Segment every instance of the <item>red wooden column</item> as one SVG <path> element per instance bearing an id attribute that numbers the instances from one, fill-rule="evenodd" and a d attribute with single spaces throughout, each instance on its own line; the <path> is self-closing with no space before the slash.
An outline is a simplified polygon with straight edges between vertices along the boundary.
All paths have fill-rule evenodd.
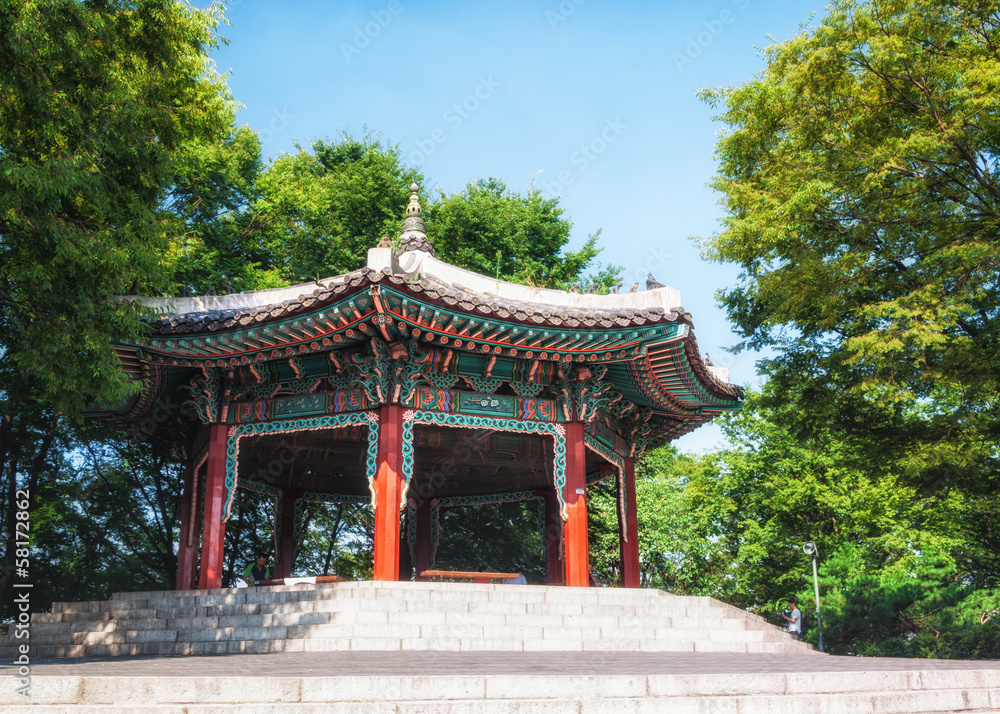
<path id="1" fill-rule="evenodd" d="M 295 502 L 302 494 L 298 491 L 285 491 L 283 495 L 281 512 L 276 514 L 276 519 L 280 519 L 280 538 L 278 544 L 278 551 L 275 555 L 275 564 L 273 578 L 283 578 L 290 577 L 292 572 L 292 561 L 294 548 Z"/>
<path id="2" fill-rule="evenodd" d="M 625 496 L 627 501 L 625 523 L 619 523 L 621 569 L 622 575 L 622 586 L 629 588 L 639 588 L 640 582 L 636 488 L 634 464 L 634 458 L 625 458 L 623 471 Z M 626 532 L 628 540 L 624 540 Z"/>
<path id="3" fill-rule="evenodd" d="M 429 499 L 421 499 L 416 510 L 416 522 L 415 565 L 418 580 L 429 580 L 418 576 L 420 572 L 431 568 L 431 535 L 430 528 L 431 506 Z"/>
<path id="4" fill-rule="evenodd" d="M 196 584 L 197 544 L 197 534 L 200 529 L 200 515 L 196 498 L 198 494 L 195 464 L 190 460 L 185 463 L 177 563 L 176 590 L 185 590 L 194 589 Z"/>
<path id="5" fill-rule="evenodd" d="M 562 528 L 559 502 L 555 488 L 547 488 L 536 492 L 544 498 L 545 514 L 545 529 L 543 535 L 543 544 L 546 566 L 546 585 L 561 585 L 565 584 L 564 573 L 564 564 L 560 554 Z"/>
<path id="6" fill-rule="evenodd" d="M 209 436 L 204 513 L 204 518 L 199 589 L 216 589 L 222 587 L 223 560 L 225 525 L 222 519 L 224 513 L 226 493 L 225 485 L 228 432 L 228 424 L 212 424 L 209 428 Z"/>
<path id="7" fill-rule="evenodd" d="M 564 494 L 568 519 L 564 525 L 564 553 L 566 580 L 566 586 L 589 587 L 588 532 L 587 512 L 585 492 L 586 484 L 586 456 L 584 440 L 584 424 L 574 421 L 566 423 L 566 480 Z"/>
<path id="8" fill-rule="evenodd" d="M 375 488 L 374 561 L 374 581 L 395 581 L 399 579 L 400 512 L 399 506 L 404 484 L 402 469 L 402 408 L 398 405 L 386 404 L 380 408 L 379 445 Z"/>

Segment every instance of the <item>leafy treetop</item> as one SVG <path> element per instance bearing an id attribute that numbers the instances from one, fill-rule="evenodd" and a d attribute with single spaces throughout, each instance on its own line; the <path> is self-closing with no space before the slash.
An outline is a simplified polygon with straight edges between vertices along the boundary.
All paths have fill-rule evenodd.
<path id="1" fill-rule="evenodd" d="M 775 398 L 807 408 L 813 417 L 834 418 L 861 438 L 891 430 L 892 454 L 909 453 L 914 471 L 991 459 L 1000 436 L 998 268 L 1000 107 L 1000 3 L 955 3 L 942 0 L 836 0 L 820 25 L 766 51 L 767 67 L 759 77 L 738 88 L 704 91 L 704 100 L 723 109 L 719 117 L 730 130 L 718 143 L 719 172 L 715 182 L 728 212 L 723 232 L 706 242 L 710 258 L 737 263 L 743 270 L 739 283 L 720 297 L 745 339 L 744 348 L 776 347 L 780 354 L 763 365 L 775 383 Z M 878 453 L 889 443 L 880 436 Z"/>

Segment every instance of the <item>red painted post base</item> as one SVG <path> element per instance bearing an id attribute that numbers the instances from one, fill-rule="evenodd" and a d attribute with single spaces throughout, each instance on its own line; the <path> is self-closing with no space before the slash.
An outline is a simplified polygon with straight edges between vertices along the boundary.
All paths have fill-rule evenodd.
<path id="1" fill-rule="evenodd" d="M 631 588 L 640 588 L 640 575 L 635 472 L 634 467 L 634 459 L 627 457 L 624 461 L 624 488 L 626 500 L 626 518 L 624 524 L 619 523 L 620 553 L 622 573 L 622 587 Z"/>
<path id="2" fill-rule="evenodd" d="M 404 485 L 402 469 L 402 408 L 397 405 L 385 405 L 380 409 L 379 444 L 375 492 L 374 555 L 373 579 L 377 581 L 395 581 L 399 580 L 400 518 L 400 503 Z"/>
<path id="3" fill-rule="evenodd" d="M 181 512 L 181 517 L 177 561 L 177 575 L 175 581 L 175 590 L 189 590 L 195 588 L 196 580 L 198 533 L 200 529 L 200 518 L 196 496 L 198 492 L 195 466 L 189 460 L 185 465 Z"/>
<path id="4" fill-rule="evenodd" d="M 225 485 L 226 458 L 228 435 L 228 426 L 224 424 L 214 424 L 210 427 L 207 467 L 202 550 L 199 589 L 216 589 L 222 587 L 225 524 L 222 519 L 224 512 L 226 492 Z"/>
<path id="5" fill-rule="evenodd" d="M 536 492 L 544 498 L 545 510 L 545 528 L 543 536 L 543 544 L 546 566 L 546 585 L 565 585 L 564 564 L 560 554 L 560 550 L 562 535 L 562 526 L 559 503 L 555 488 L 547 488 Z"/>
<path id="6" fill-rule="evenodd" d="M 588 587 L 590 583 L 586 499 L 586 456 L 584 440 L 584 425 L 580 422 L 567 422 L 566 427 L 566 479 L 564 495 L 568 517 L 564 525 L 563 533 L 566 585 L 574 587 Z"/>

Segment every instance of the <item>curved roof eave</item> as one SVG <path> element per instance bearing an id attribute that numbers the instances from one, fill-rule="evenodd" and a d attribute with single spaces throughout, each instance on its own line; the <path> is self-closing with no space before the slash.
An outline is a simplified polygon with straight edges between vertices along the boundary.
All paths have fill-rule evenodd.
<path id="1" fill-rule="evenodd" d="M 740 400 L 743 388 L 728 383 L 728 371 L 705 364 L 691 330 L 691 316 L 681 306 L 679 290 L 661 286 L 641 292 L 602 295 L 576 293 L 506 282 L 453 266 L 436 258 L 426 239 L 415 194 L 411 200 L 400 253 L 385 242 L 369 250 L 367 264 L 359 270 L 306 284 L 226 295 L 170 298 L 123 296 L 119 299 L 135 299 L 160 316 L 150 321 L 156 333 L 150 340 L 232 332 L 295 318 L 340 303 L 370 289 L 372 303 L 378 303 L 378 284 L 455 314 L 522 325 L 536 330 L 632 332 L 626 337 L 634 349 L 628 356 L 623 352 L 614 358 L 632 363 L 635 386 L 649 396 L 674 392 L 672 384 L 683 381 L 681 391 L 689 394 L 691 402 L 712 403 Z M 684 328 L 666 341 L 659 326 L 672 323 Z M 671 353 L 669 362 L 655 354 L 659 347 L 661 354 Z M 358 321 L 365 322 L 372 316 L 357 314 Z M 653 361 L 645 352 L 654 350 Z"/>

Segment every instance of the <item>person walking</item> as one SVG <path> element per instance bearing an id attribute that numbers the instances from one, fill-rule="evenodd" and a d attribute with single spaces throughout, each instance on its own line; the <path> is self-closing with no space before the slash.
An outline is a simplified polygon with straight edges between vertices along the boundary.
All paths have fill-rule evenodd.
<path id="1" fill-rule="evenodd" d="M 790 615 L 781 614 L 781 616 L 789 622 L 788 631 L 789 635 L 795 640 L 799 640 L 801 636 L 801 632 L 802 618 L 801 613 L 798 607 L 797 599 L 793 597 L 788 600 L 788 606 L 791 611 Z"/>

